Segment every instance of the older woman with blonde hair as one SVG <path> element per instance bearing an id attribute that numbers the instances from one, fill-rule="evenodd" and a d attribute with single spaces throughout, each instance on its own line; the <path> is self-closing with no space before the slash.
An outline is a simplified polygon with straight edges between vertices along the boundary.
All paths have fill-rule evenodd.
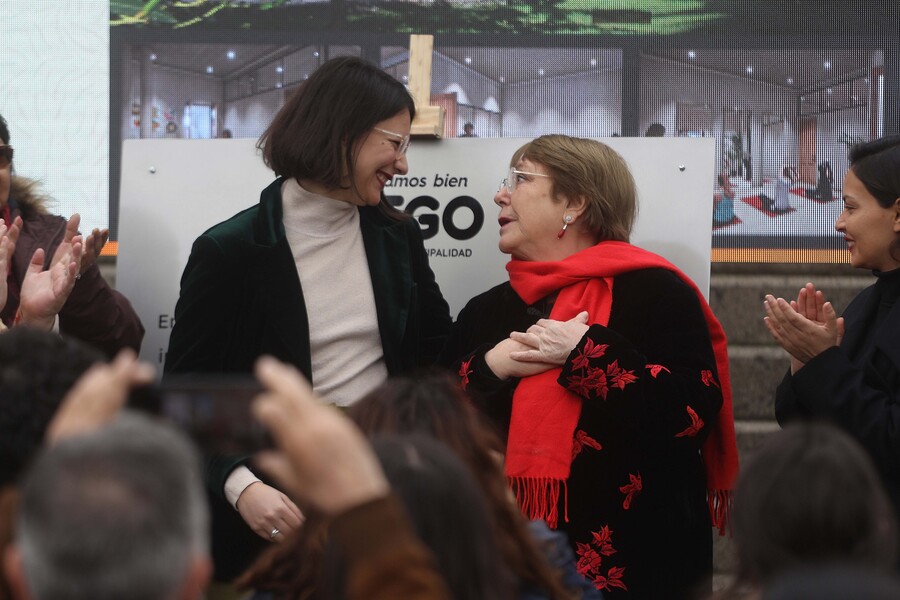
<path id="1" fill-rule="evenodd" d="M 730 493 L 737 468 L 724 333 L 697 287 L 669 261 L 627 243 L 637 212 L 636 186 L 624 159 L 601 142 L 549 134 L 519 148 L 494 199 L 499 208 L 500 250 L 512 256 L 507 266 L 510 280 L 472 299 L 460 313 L 445 356 L 455 367 L 477 406 L 494 420 L 506 440 L 505 473 L 525 514 L 566 532 L 579 559 L 578 570 L 609 598 L 687 598 L 711 589 L 712 538 L 710 524 L 724 529 Z"/>

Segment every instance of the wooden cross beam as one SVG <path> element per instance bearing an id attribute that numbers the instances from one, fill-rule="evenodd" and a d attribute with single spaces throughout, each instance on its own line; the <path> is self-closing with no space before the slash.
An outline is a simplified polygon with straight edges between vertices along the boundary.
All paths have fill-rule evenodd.
<path id="1" fill-rule="evenodd" d="M 439 138 L 443 136 L 444 114 L 443 107 L 430 105 L 430 94 L 432 69 L 433 35 L 410 35 L 408 84 L 409 90 L 414 99 L 416 107 L 416 116 L 412 123 L 411 136 L 418 138 Z"/>

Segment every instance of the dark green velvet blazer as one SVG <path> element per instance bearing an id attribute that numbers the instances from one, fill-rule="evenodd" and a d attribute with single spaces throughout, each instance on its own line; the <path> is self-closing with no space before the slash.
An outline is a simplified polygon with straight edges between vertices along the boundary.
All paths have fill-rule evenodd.
<path id="1" fill-rule="evenodd" d="M 260 203 L 207 230 L 195 241 L 181 281 L 181 288 L 165 364 L 165 373 L 251 373 L 254 361 L 265 353 L 297 366 L 308 378 L 312 378 L 309 339 L 309 320 L 300 281 L 282 222 L 281 177 L 261 192 Z M 452 323 L 448 307 L 430 269 L 418 223 L 414 220 L 395 221 L 377 207 L 360 207 L 360 222 L 371 276 L 386 367 L 390 375 L 402 374 L 422 365 L 432 364 L 441 350 Z M 341 269 L 341 257 L 336 257 L 334 269 Z"/>
<path id="2" fill-rule="evenodd" d="M 281 177 L 261 192 L 260 203 L 207 230 L 195 241 L 181 281 L 181 288 L 164 369 L 166 374 L 203 373 L 251 373 L 255 360 L 266 353 L 296 366 L 308 379 L 312 378 L 308 320 L 316 316 L 307 314 L 297 268 L 284 231 L 281 192 Z M 429 266 L 420 229 L 416 220 L 395 220 L 376 207 L 360 207 L 360 223 L 371 277 L 386 368 L 392 376 L 434 363 L 443 346 L 452 323 L 447 304 Z M 246 567 L 264 543 L 250 530 L 224 498 L 223 487 L 229 472 L 248 457 L 223 456 L 206 459 L 206 483 L 213 502 L 213 549 L 217 580 L 228 580 Z M 335 257 L 334 269 L 341 269 L 341 257 Z"/>

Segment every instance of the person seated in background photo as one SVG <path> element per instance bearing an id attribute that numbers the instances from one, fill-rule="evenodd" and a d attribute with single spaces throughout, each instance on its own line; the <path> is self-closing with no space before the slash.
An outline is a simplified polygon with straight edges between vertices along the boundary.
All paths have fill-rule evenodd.
<path id="1" fill-rule="evenodd" d="M 817 168 L 818 172 L 817 187 L 814 189 L 807 189 L 806 192 L 807 197 L 821 201 L 826 202 L 833 200 L 833 170 L 830 162 L 826 160 L 820 163 Z"/>
<path id="2" fill-rule="evenodd" d="M 775 186 L 775 195 L 774 199 L 762 194 L 759 195 L 762 205 L 765 209 L 778 214 L 785 213 L 792 209 L 789 197 L 791 188 L 795 181 L 795 177 L 796 173 L 792 167 L 784 166 L 776 179 Z"/>
<path id="3" fill-rule="evenodd" d="M 889 573 L 895 564 L 897 541 L 896 519 L 890 502 L 869 457 L 855 441 L 835 427 L 822 423 L 803 423 L 790 426 L 770 436 L 744 465 L 736 490 L 733 513 L 734 538 L 738 557 L 737 575 L 731 586 L 717 598 L 724 599 L 742 598 L 747 592 L 752 597 L 779 577 L 797 569 L 843 565 Z"/>
<path id="4" fill-rule="evenodd" d="M 716 198 L 714 204 L 713 219 L 714 225 L 721 225 L 730 223 L 735 219 L 734 206 L 735 192 L 729 177 L 724 172 L 718 175 L 718 183 L 720 187 L 720 198 Z"/>
<path id="5" fill-rule="evenodd" d="M 644 136 L 647 137 L 664 137 L 666 132 L 666 128 L 663 124 L 656 122 L 649 124 L 646 130 Z"/>
<path id="6" fill-rule="evenodd" d="M 458 137 L 464 137 L 469 138 L 474 137 L 478 137 L 474 132 L 475 127 L 473 123 L 469 122 L 466 122 L 463 127 L 463 132 Z"/>
<path id="7" fill-rule="evenodd" d="M 44 249 L 44 268 L 51 269 L 62 260 L 67 264 L 78 234 L 80 216 L 76 213 L 67 221 L 62 217 L 50 214 L 47 209 L 49 199 L 39 193 L 37 182 L 13 175 L 13 149 L 10 145 L 10 133 L 6 121 L 0 115 L 0 215 L 8 228 L 18 226 L 20 230 L 9 264 L 7 279 L 7 299 L 0 315 L 5 326 L 12 326 L 22 308 L 20 304 L 23 282 L 38 249 Z M 58 329 L 63 334 L 77 338 L 95 346 L 111 357 L 124 347 L 139 351 L 144 332 L 140 319 L 127 299 L 109 286 L 95 263 L 110 234 L 108 230 L 95 229 L 81 240 L 83 248 L 75 277 L 76 281 L 63 305 L 58 311 Z M 56 315 L 42 315 L 41 326 L 48 330 L 54 326 Z"/>

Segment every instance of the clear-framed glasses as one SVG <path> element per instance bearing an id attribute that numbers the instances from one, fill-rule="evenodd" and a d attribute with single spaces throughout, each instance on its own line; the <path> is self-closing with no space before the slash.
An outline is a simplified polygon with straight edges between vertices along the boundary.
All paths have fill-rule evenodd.
<path id="1" fill-rule="evenodd" d="M 522 176 L 532 176 L 550 178 L 551 175 L 533 172 L 530 172 L 518 170 L 511 166 L 506 177 L 502 180 L 498 191 L 502 190 L 504 187 L 511 193 L 515 190 L 519 182 L 519 178 Z"/>
<path id="2" fill-rule="evenodd" d="M 5 168 L 10 165 L 13 159 L 14 151 L 12 146 L 8 145 L 0 145 L 0 168 Z"/>
<path id="3" fill-rule="evenodd" d="M 396 149 L 397 155 L 399 157 L 406 154 L 410 144 L 410 135 L 402 135 L 398 133 L 376 127 L 372 129 L 393 137 L 397 139 L 399 143 Z"/>

